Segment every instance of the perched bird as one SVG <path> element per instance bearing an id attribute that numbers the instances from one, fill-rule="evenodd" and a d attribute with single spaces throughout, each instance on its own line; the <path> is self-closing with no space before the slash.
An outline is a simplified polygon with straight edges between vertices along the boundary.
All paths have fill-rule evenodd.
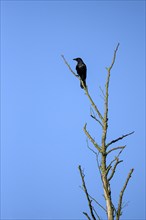
<path id="1" fill-rule="evenodd" d="M 73 59 L 73 60 L 77 61 L 76 69 L 78 74 L 83 82 L 85 87 L 86 87 L 86 82 L 87 68 L 85 64 L 81 58 L 77 58 Z M 80 85 L 83 90 L 83 86 L 81 82 L 80 81 Z"/>

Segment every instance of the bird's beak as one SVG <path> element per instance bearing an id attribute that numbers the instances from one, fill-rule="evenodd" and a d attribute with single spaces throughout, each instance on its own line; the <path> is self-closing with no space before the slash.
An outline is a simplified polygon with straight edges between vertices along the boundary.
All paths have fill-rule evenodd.
<path id="1" fill-rule="evenodd" d="M 76 61 L 76 58 L 72 59 Z"/>

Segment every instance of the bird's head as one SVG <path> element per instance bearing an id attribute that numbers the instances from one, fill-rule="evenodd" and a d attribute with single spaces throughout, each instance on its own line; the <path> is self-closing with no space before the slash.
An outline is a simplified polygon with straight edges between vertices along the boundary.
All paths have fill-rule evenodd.
<path id="1" fill-rule="evenodd" d="M 80 58 L 74 58 L 73 60 L 77 61 L 78 62 L 82 62 L 84 61 Z"/>

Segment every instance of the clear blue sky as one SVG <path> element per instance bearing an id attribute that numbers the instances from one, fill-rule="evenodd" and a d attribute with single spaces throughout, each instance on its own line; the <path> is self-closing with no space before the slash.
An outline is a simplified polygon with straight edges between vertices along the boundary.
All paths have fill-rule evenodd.
<path id="1" fill-rule="evenodd" d="M 94 155 L 87 147 L 85 135 L 82 128 L 87 121 L 88 129 L 100 144 L 100 128 L 90 117 L 90 103 L 79 85 L 79 81 L 70 73 L 61 57 L 61 53 L 65 56 L 73 69 L 75 69 L 75 63 L 72 59 L 76 57 L 82 57 L 88 68 L 87 86 L 99 109 L 103 112 L 103 101 L 101 97 L 100 85 L 104 90 L 104 83 L 107 75 L 105 67 L 110 65 L 115 47 L 119 41 L 120 45 L 115 65 L 112 72 L 110 84 L 109 109 L 109 130 L 108 141 L 121 135 L 134 130 L 135 134 L 120 142 L 119 144 L 128 146 L 121 156 L 125 163 L 120 164 L 112 183 L 114 200 L 117 201 L 119 192 L 130 169 L 134 167 L 134 172 L 125 193 L 124 202 L 129 202 L 123 211 L 123 220 L 145 220 L 145 113 L 145 1 L 6 1 L 2 0 L 1 5 L 1 219 L 74 219 L 79 220 L 84 218 L 82 211 L 88 212 L 87 202 L 84 194 L 80 187 L 81 181 L 77 166 L 81 164 L 85 172 L 89 193 L 104 205 L 103 193 Z M 97 206 L 99 214 L 104 220 L 105 216 Z"/>

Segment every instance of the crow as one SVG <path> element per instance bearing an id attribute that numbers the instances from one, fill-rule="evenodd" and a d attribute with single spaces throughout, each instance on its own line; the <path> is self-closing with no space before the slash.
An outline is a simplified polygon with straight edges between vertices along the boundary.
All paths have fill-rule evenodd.
<path id="1" fill-rule="evenodd" d="M 87 73 L 85 72 L 87 72 L 87 68 L 85 64 L 81 58 L 77 58 L 73 59 L 73 60 L 77 61 L 76 70 L 78 74 L 83 82 L 85 87 L 86 87 L 86 77 Z M 80 85 L 83 90 L 83 86 L 81 82 L 80 81 Z"/>

